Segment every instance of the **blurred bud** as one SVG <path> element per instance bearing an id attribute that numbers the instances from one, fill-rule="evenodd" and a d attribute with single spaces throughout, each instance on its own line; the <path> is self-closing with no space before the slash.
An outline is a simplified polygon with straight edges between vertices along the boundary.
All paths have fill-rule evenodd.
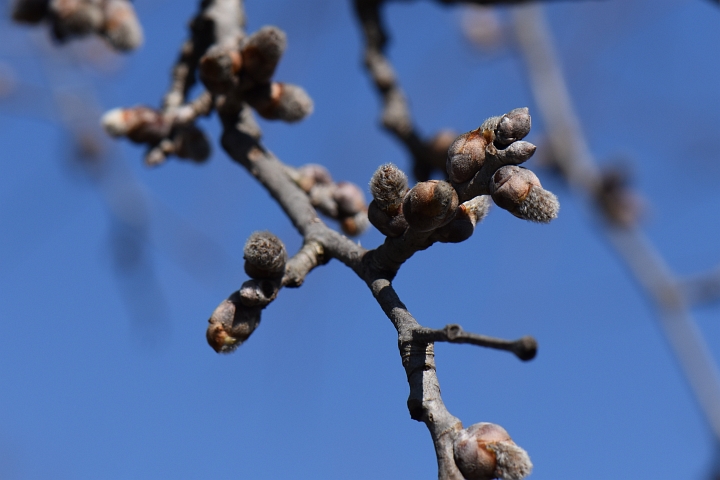
<path id="1" fill-rule="evenodd" d="M 408 189 L 408 179 L 404 172 L 392 163 L 388 163 L 379 167 L 375 172 L 372 177 L 369 185 L 376 207 L 390 215 L 396 215 L 402 204 L 403 199 Z"/>
<path id="2" fill-rule="evenodd" d="M 303 166 L 302 166 L 297 170 L 298 178 L 296 181 L 301 188 L 307 193 L 317 184 L 322 184 L 327 185 L 332 184 L 332 178 L 328 170 L 324 166 L 317 164 L 308 164 Z"/>
<path id="3" fill-rule="evenodd" d="M 104 17 L 105 21 L 102 30 L 110 45 L 117 50 L 126 52 L 137 48 L 142 44 L 144 39 L 142 28 L 135 12 L 133 5 L 127 0 L 105 0 Z"/>
<path id="4" fill-rule="evenodd" d="M 442 130 L 426 142 L 427 162 L 431 167 L 442 171 L 446 169 L 446 163 L 448 155 L 448 150 L 458 136 L 457 132 L 450 130 Z"/>
<path id="5" fill-rule="evenodd" d="M 495 142 L 498 147 L 504 147 L 512 143 L 522 139 L 527 136 L 531 128 L 531 119 L 528 108 L 525 107 L 512 110 L 502 116 L 495 130 L 496 137 Z"/>
<path id="6" fill-rule="evenodd" d="M 266 26 L 249 36 L 247 41 L 242 48 L 242 57 L 243 69 L 247 76 L 257 84 L 265 84 L 270 82 L 279 61 L 286 47 L 286 36 L 284 32 L 278 28 L 273 26 Z"/>
<path id="7" fill-rule="evenodd" d="M 113 109 L 104 114 L 101 120 L 102 125 L 106 132 L 112 136 L 125 136 L 133 142 L 155 144 L 159 142 L 169 134 L 170 130 L 170 125 L 158 111 L 144 106 L 137 106 L 125 109 L 121 108 Z"/>
<path id="8" fill-rule="evenodd" d="M 211 151 L 210 143 L 202 130 L 193 124 L 189 124 L 176 127 L 173 134 L 174 154 L 181 158 L 192 160 L 196 162 L 203 162 L 208 159 Z"/>
<path id="9" fill-rule="evenodd" d="M 339 182 L 336 187 L 333 193 L 333 200 L 337 203 L 338 215 L 342 217 L 348 216 L 352 216 L 366 209 L 366 203 L 364 194 L 356 184 L 349 182 Z"/>
<path id="10" fill-rule="evenodd" d="M 340 225 L 342 230 L 346 235 L 353 236 L 359 235 L 365 231 L 369 225 L 367 213 L 364 209 L 351 216 L 342 217 L 340 220 Z"/>
<path id="11" fill-rule="evenodd" d="M 12 13 L 12 17 L 16 22 L 29 23 L 31 24 L 38 23 L 44 19 L 48 12 L 49 0 L 16 0 L 13 6 Z"/>
<path id="12" fill-rule="evenodd" d="M 493 199 L 496 204 L 519 218 L 541 223 L 547 223 L 556 218 L 559 210 L 559 203 L 554 194 L 543 189 L 538 178 L 532 171 L 516 166 L 503 166 L 493 176 L 490 183 L 490 190 Z"/>
<path id="13" fill-rule="evenodd" d="M 528 476 L 532 471 L 533 466 L 526 452 L 514 443 L 504 428 L 498 425 L 489 423 L 477 423 L 461 431 L 455 440 L 453 449 L 456 464 L 464 477 L 469 480 L 491 480 L 497 478 L 507 480 L 520 480 Z"/>
<path id="14" fill-rule="evenodd" d="M 251 235 L 244 246 L 245 272 L 250 276 L 257 279 L 282 277 L 287 259 L 287 254 L 284 245 L 281 240 L 271 233 L 266 231 L 264 232 L 256 232 Z"/>
<path id="15" fill-rule="evenodd" d="M 297 122 L 313 112 L 313 104 L 312 100 L 306 92 L 301 87 L 291 84 L 274 82 L 271 84 L 263 85 L 255 88 L 247 92 L 246 99 L 249 105 L 255 109 L 259 115 L 269 120 L 282 120 L 288 122 Z"/>
<path id="16" fill-rule="evenodd" d="M 626 228 L 634 226 L 640 218 L 642 213 L 642 203 L 640 199 L 629 187 L 630 179 L 627 171 L 619 168 L 615 168 L 601 172 L 600 182 L 596 192 L 596 199 L 606 220 L 617 227 Z"/>
<path id="17" fill-rule="evenodd" d="M 499 46 L 503 39 L 503 26 L 494 8 L 490 6 L 478 5 L 468 5 L 465 9 L 460 25 L 463 33 L 466 39 L 475 46 L 485 50 L 491 50 Z"/>
<path id="18" fill-rule="evenodd" d="M 448 182 L 434 180 L 420 182 L 407 193 L 403 202 L 403 213 L 409 225 L 420 231 L 429 231 L 448 223 L 453 217 L 458 206 L 458 196 L 453 187 Z"/>
<path id="19" fill-rule="evenodd" d="M 242 58 L 240 53 L 234 45 L 221 44 L 217 44 L 208 49 L 200 60 L 198 70 L 200 79 L 207 88 L 212 92 L 224 92 L 235 84 L 236 80 L 236 76 L 240 69 L 242 64 Z"/>
<path id="20" fill-rule="evenodd" d="M 250 336 L 260 323 L 261 309 L 244 306 L 240 301 L 239 293 L 235 292 L 215 309 L 209 320 L 209 325 L 206 332 L 206 337 L 209 345 L 218 353 L 230 353 L 240 346 Z"/>
<path id="21" fill-rule="evenodd" d="M 80 36 L 99 31 L 103 24 L 104 20 L 104 14 L 100 0 L 51 0 L 50 5 L 50 12 L 53 22 L 53 33 L 56 39 L 62 41 L 72 36 Z"/>
<path id="22" fill-rule="evenodd" d="M 469 181 L 483 166 L 485 159 L 485 150 L 490 140 L 484 136 L 481 130 L 477 129 L 460 135 L 452 144 L 449 148 L 447 156 L 446 168 L 450 181 L 457 184 Z"/>
<path id="23" fill-rule="evenodd" d="M 446 243 L 458 243 L 467 240 L 472 235 L 477 224 L 483 220 L 489 211 L 490 205 L 490 201 L 488 196 L 482 195 L 465 202 L 459 206 L 452 221 L 438 229 L 436 233 L 439 241 Z"/>
<path id="24" fill-rule="evenodd" d="M 377 200 L 373 200 L 370 204 L 368 210 L 368 219 L 383 235 L 390 237 L 397 237 L 402 235 L 408 227 L 408 224 L 402 212 L 402 205 L 401 203 L 395 215 L 390 215 L 378 206 Z"/>

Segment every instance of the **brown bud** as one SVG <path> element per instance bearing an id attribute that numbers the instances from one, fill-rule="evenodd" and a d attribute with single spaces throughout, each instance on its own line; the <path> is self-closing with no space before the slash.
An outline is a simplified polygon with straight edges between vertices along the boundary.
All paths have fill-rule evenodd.
<path id="1" fill-rule="evenodd" d="M 230 353 L 240 346 L 250 336 L 260 323 L 261 309 L 246 307 L 240 301 L 239 293 L 235 292 L 227 299 L 222 302 L 215 310 L 209 320 L 209 325 L 206 332 L 206 337 L 209 345 L 218 353 Z"/>
<path id="2" fill-rule="evenodd" d="M 270 81 L 275 71 L 277 65 L 286 47 L 286 36 L 284 32 L 278 28 L 273 26 L 265 26 L 248 37 L 247 41 L 242 48 L 243 71 L 255 84 L 265 84 Z"/>
<path id="3" fill-rule="evenodd" d="M 103 33 L 112 47 L 120 51 L 129 51 L 138 48 L 143 42 L 143 31 L 134 9 L 132 3 L 126 0 L 105 0 L 104 16 L 105 20 L 102 29 Z"/>
<path id="4" fill-rule="evenodd" d="M 174 152 L 178 157 L 188 159 L 197 162 L 205 162 L 209 157 L 211 150 L 210 144 L 203 131 L 193 124 L 189 124 L 176 127 L 173 132 Z"/>
<path id="5" fill-rule="evenodd" d="M 80 36 L 97 31 L 102 27 L 104 20 L 104 14 L 101 3 L 96 0 L 51 0 L 49 10 L 53 23 L 53 34 L 57 40 L 63 41 L 72 36 Z"/>
<path id="6" fill-rule="evenodd" d="M 44 19 L 48 12 L 49 0 L 16 0 L 14 4 L 13 4 L 12 17 L 16 22 L 29 23 L 31 24 L 38 23 Z"/>
<path id="7" fill-rule="evenodd" d="M 300 167 L 297 171 L 297 179 L 296 181 L 301 188 L 307 193 L 317 184 L 322 184 L 327 185 L 332 184 L 332 178 L 328 170 L 324 166 L 316 164 L 308 164 Z"/>
<path id="8" fill-rule="evenodd" d="M 359 235 L 365 231 L 369 225 L 367 213 L 364 209 L 352 216 L 341 217 L 340 224 L 342 230 L 346 235 L 353 236 Z"/>
<path id="9" fill-rule="evenodd" d="M 498 478 L 506 480 L 521 480 L 530 474 L 533 466 L 526 452 L 514 443 L 504 428 L 498 425 L 489 423 L 477 423 L 460 432 L 454 442 L 454 456 L 456 464 L 464 477 L 469 480 L 490 480 Z"/>
<path id="10" fill-rule="evenodd" d="M 333 200 L 337 203 L 338 215 L 342 217 L 348 216 L 352 216 L 360 212 L 365 210 L 366 206 L 365 198 L 363 193 L 358 186 L 350 182 L 339 182 L 336 187 L 333 193 Z"/>
<path id="11" fill-rule="evenodd" d="M 488 212 L 490 207 L 490 201 L 488 196 L 484 195 L 474 198 L 460 205 L 457 210 L 455 216 L 452 221 L 437 230 L 438 241 L 446 243 L 458 243 L 468 239 L 474 232 L 476 225 L 484 219 Z"/>
<path id="12" fill-rule="evenodd" d="M 499 169 L 493 176 L 490 183 L 490 190 L 493 199 L 496 204 L 519 218 L 541 223 L 547 223 L 556 218 L 559 208 L 559 204 L 555 195 L 543 189 L 538 178 L 532 171 L 516 166 L 506 166 Z"/>
<path id="13" fill-rule="evenodd" d="M 104 114 L 101 120 L 103 126 L 107 133 L 113 136 L 125 136 L 133 142 L 155 144 L 159 142 L 169 134 L 171 126 L 158 111 L 145 106 L 138 106 L 125 109 L 119 108 L 111 110 Z"/>
<path id="14" fill-rule="evenodd" d="M 402 212 L 402 203 L 396 213 L 397 214 L 391 216 L 379 207 L 376 200 L 373 200 L 370 204 L 368 210 L 368 220 L 383 234 L 389 237 L 397 237 L 403 234 L 408 227 L 408 224 Z"/>
<path id="15" fill-rule="evenodd" d="M 280 283 L 274 280 L 266 279 L 252 279 L 243 283 L 238 293 L 241 303 L 248 307 L 258 307 L 262 308 L 266 306 L 275 299 L 280 288 Z"/>
<path id="16" fill-rule="evenodd" d="M 313 104 L 312 100 L 309 96 L 301 87 L 291 84 L 272 82 L 274 83 L 259 86 L 247 92 L 246 96 L 246 100 L 257 112 L 261 116 L 269 120 L 282 120 L 290 123 L 298 121 L 310 114 L 313 110 Z"/>
<path id="17" fill-rule="evenodd" d="M 446 168 L 450 181 L 457 184 L 469 181 L 482 167 L 485 160 L 485 150 L 489 140 L 483 135 L 482 131 L 478 129 L 463 134 L 456 139 L 449 148 L 447 157 Z"/>
<path id="18" fill-rule="evenodd" d="M 282 277 L 287 259 L 287 254 L 283 242 L 270 232 L 264 232 L 256 232 L 251 235 L 244 246 L 245 272 L 250 276 L 257 279 Z"/>
<path id="19" fill-rule="evenodd" d="M 409 225 L 420 231 L 429 231 L 448 223 L 453 217 L 458 205 L 458 196 L 453 187 L 448 182 L 434 180 L 420 182 L 407 193 L 403 202 L 403 213 Z"/>
<path id="20" fill-rule="evenodd" d="M 388 163 L 379 167 L 372 176 L 370 183 L 370 190 L 377 208 L 381 209 L 390 215 L 395 215 L 399 210 L 405 195 L 408 189 L 408 179 L 404 172 L 392 163 Z"/>
<path id="21" fill-rule="evenodd" d="M 495 144 L 499 147 L 504 147 L 525 137 L 529 132 L 531 128 L 531 119 L 528 108 L 526 107 L 512 110 L 502 116 L 495 130 L 496 137 Z"/>
<path id="22" fill-rule="evenodd" d="M 504 165 L 516 165 L 521 164 L 528 160 L 535 152 L 537 147 L 529 142 L 522 141 L 518 141 L 509 145 L 506 149 L 500 150 L 496 150 L 492 153 L 497 156 Z M 496 147 L 492 147 L 487 150 L 490 151 Z"/>
<path id="23" fill-rule="evenodd" d="M 236 75 L 239 71 L 242 64 L 242 58 L 237 48 L 233 45 L 219 44 L 211 47 L 200 60 L 198 70 L 200 79 L 209 90 L 216 93 L 221 93 L 226 91 L 234 85 L 237 81 Z"/>

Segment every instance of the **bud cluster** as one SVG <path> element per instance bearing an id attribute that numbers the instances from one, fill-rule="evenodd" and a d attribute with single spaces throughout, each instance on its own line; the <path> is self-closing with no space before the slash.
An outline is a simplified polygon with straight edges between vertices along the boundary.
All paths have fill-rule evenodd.
<path id="1" fill-rule="evenodd" d="M 478 129 L 465 133 L 457 138 L 448 151 L 446 167 L 449 179 L 458 190 L 473 192 L 468 197 L 490 194 L 497 205 L 520 218 L 546 224 L 558 216 L 559 204 L 554 194 L 543 189 L 536 175 L 525 168 L 516 166 L 526 162 L 534 153 L 536 148 L 533 144 L 521 140 L 529 133 L 531 126 L 531 118 L 527 108 L 519 108 L 501 116 L 488 118 Z"/>
<path id="2" fill-rule="evenodd" d="M 211 152 L 210 144 L 204 132 L 191 122 L 184 122 L 180 117 L 180 109 L 174 109 L 166 112 L 162 112 L 146 106 L 137 106 L 128 108 L 117 108 L 109 111 L 103 115 L 101 122 L 107 133 L 115 137 L 126 137 L 133 142 L 148 145 L 149 149 L 146 158 L 146 164 L 151 165 L 156 165 L 164 162 L 169 155 L 173 155 L 196 162 L 203 162 L 208 159 Z"/>
<path id="3" fill-rule="evenodd" d="M 313 206 L 325 215 L 338 221 L 343 232 L 348 235 L 353 236 L 361 234 L 368 226 L 368 211 L 364 194 L 358 186 L 349 182 L 341 182 L 335 183 L 327 169 L 321 165 L 310 164 L 287 171 L 293 179 L 307 194 Z"/>
<path id="4" fill-rule="evenodd" d="M 232 96 L 242 99 L 254 109 L 262 117 L 271 120 L 282 120 L 288 122 L 297 122 L 312 112 L 313 104 L 306 92 L 299 86 L 271 81 L 286 46 L 286 36 L 278 27 L 266 26 L 249 36 L 242 39 L 239 43 L 216 45 L 209 49 L 199 61 L 199 77 L 209 91 L 216 95 Z"/>
<path id="5" fill-rule="evenodd" d="M 493 479 L 520 480 L 528 476 L 531 472 L 533 466 L 526 452 L 514 443 L 505 429 L 498 425 L 490 423 L 477 423 L 461 431 L 455 439 L 453 448 L 455 461 L 464 478 L 471 480 L 489 480 Z"/>
<path id="6" fill-rule="evenodd" d="M 35 24 L 46 21 L 49 25 L 53 38 L 59 42 L 64 42 L 72 38 L 96 34 L 102 36 L 115 49 L 119 51 L 129 51 L 137 48 L 143 43 L 143 32 L 132 4 L 129 0 L 16 0 L 13 6 L 12 16 L 15 21 L 25 23 Z"/>

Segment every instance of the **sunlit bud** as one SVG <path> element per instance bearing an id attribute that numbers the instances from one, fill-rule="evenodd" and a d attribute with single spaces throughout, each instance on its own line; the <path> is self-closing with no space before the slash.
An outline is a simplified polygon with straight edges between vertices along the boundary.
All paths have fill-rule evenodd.
<path id="1" fill-rule="evenodd" d="M 235 292 L 215 309 L 209 320 L 209 325 L 206 332 L 206 337 L 209 345 L 218 353 L 230 353 L 240 346 L 250 336 L 260 323 L 261 309 L 244 306 L 240 301 L 239 293 Z"/>
<path id="2" fill-rule="evenodd" d="M 129 51 L 138 48 L 143 42 L 143 31 L 132 4 L 126 0 L 106 0 L 104 11 L 105 20 L 103 28 L 103 32 L 111 46 L 120 51 Z"/>
<path id="3" fill-rule="evenodd" d="M 408 224 L 402 212 L 402 203 L 400 206 L 395 215 L 390 215 L 379 207 L 376 200 L 373 200 L 368 207 L 368 220 L 383 234 L 389 237 L 397 237 L 403 234 L 408 227 Z"/>
<path id="4" fill-rule="evenodd" d="M 298 86 L 290 84 L 273 82 L 272 84 L 268 84 L 257 87 L 247 92 L 246 100 L 257 112 L 261 116 L 270 120 L 282 120 L 288 122 L 297 122 L 313 112 L 313 102 L 305 90 Z"/>
<path id="5" fill-rule="evenodd" d="M 278 28 L 273 26 L 265 26 L 250 36 L 242 48 L 243 69 L 247 76 L 251 78 L 256 84 L 264 84 L 270 81 L 275 71 L 277 65 L 286 47 L 286 36 L 284 32 Z"/>
<path id="6" fill-rule="evenodd" d="M 250 276 L 257 279 L 282 277 L 287 259 L 287 255 L 283 242 L 270 232 L 265 231 L 263 232 L 256 232 L 251 235 L 244 246 L 245 272 Z"/>
<path id="7" fill-rule="evenodd" d="M 528 108 L 525 107 L 512 110 L 502 116 L 495 130 L 496 137 L 495 142 L 497 146 L 504 147 L 527 136 L 531 128 L 531 119 Z"/>
<path id="8" fill-rule="evenodd" d="M 405 195 L 408 189 L 408 179 L 404 172 L 392 163 L 388 163 L 379 167 L 372 176 L 369 186 L 377 208 L 381 209 L 390 215 L 395 215 L 399 210 Z"/>
<path id="9" fill-rule="evenodd" d="M 336 187 L 333 193 L 333 200 L 337 203 L 338 211 L 338 215 L 342 217 L 355 215 L 357 213 L 365 210 L 366 206 L 365 196 L 358 186 L 350 182 L 339 182 Z"/>
<path id="10" fill-rule="evenodd" d="M 327 185 L 332 184 L 332 178 L 328 170 L 324 166 L 317 164 L 306 164 L 297 169 L 298 177 L 297 184 L 307 193 L 317 184 L 322 184 Z"/>
<path id="11" fill-rule="evenodd" d="M 511 144 L 505 149 L 501 150 L 497 150 L 494 146 L 489 146 L 488 151 L 492 151 L 495 156 L 499 158 L 503 165 L 516 165 L 521 164 L 528 160 L 535 152 L 537 147 L 529 142 L 523 141 L 518 141 Z"/>
<path id="12" fill-rule="evenodd" d="M 496 204 L 519 218 L 541 223 L 547 223 L 556 218 L 559 210 L 559 203 L 554 194 L 543 189 L 537 176 L 529 170 L 516 166 L 506 166 L 499 169 L 493 176 L 490 183 L 490 190 L 493 199 Z"/>
<path id="13" fill-rule="evenodd" d="M 13 5 L 12 16 L 14 21 L 26 23 L 37 23 L 43 20 L 48 12 L 49 0 L 16 0 Z"/>
<path id="14" fill-rule="evenodd" d="M 367 213 L 363 208 L 363 210 L 351 216 L 347 216 L 340 219 L 340 225 L 342 230 L 346 235 L 353 236 L 359 235 L 365 231 L 369 225 Z"/>
<path id="15" fill-rule="evenodd" d="M 242 58 L 239 52 L 235 46 L 226 44 L 213 45 L 203 56 L 200 60 L 198 67 L 198 71 L 200 79 L 207 88 L 213 92 L 223 92 L 232 86 L 236 81 L 236 76 L 242 65 Z"/>
<path id="16" fill-rule="evenodd" d="M 403 202 L 403 213 L 409 225 L 420 231 L 429 231 L 447 223 L 452 219 L 458 206 L 458 196 L 453 187 L 448 182 L 434 180 L 420 182 L 407 193 Z"/>
<path id="17" fill-rule="evenodd" d="M 100 1 L 96 0 L 51 0 L 50 5 L 50 13 L 53 19 L 53 33 L 58 40 L 65 40 L 67 37 L 84 35 L 99 30 L 104 22 L 104 13 Z"/>
<path id="18" fill-rule="evenodd" d="M 452 221 L 438 229 L 436 233 L 439 241 L 447 243 L 458 243 L 468 239 L 472 235 L 477 224 L 483 220 L 489 211 L 490 205 L 490 200 L 488 196 L 485 195 L 474 198 L 460 205 L 457 210 L 455 216 Z"/>
<path id="19" fill-rule="evenodd" d="M 111 110 L 104 114 L 101 120 L 102 125 L 108 134 L 115 136 L 124 136 L 137 143 L 148 143 L 153 144 L 157 143 L 168 135 L 170 130 L 170 125 L 158 111 L 144 106 L 138 106 L 125 109 L 121 108 Z"/>
<path id="20" fill-rule="evenodd" d="M 526 452 L 515 444 L 505 430 L 498 425 L 489 423 L 479 423 L 471 426 L 459 433 L 454 443 L 454 456 L 456 464 L 466 480 L 490 480 L 494 479 L 513 480 L 520 480 L 528 476 L 532 471 L 533 466 Z"/>
<path id="21" fill-rule="evenodd" d="M 450 181 L 454 183 L 462 183 L 472 179 L 475 174 L 481 169 L 485 160 L 485 150 L 490 140 L 483 135 L 482 130 L 478 129 L 460 135 L 452 144 L 448 150 L 446 168 Z"/>
<path id="22" fill-rule="evenodd" d="M 203 162 L 208 159 L 211 151 L 210 143 L 202 130 L 193 124 L 176 127 L 172 138 L 174 145 L 174 154 L 181 158 L 189 159 L 198 162 Z"/>

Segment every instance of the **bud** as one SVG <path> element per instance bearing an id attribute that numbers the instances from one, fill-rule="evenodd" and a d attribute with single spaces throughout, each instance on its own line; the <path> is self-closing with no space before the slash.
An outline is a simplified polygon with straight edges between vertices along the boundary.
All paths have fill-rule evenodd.
<path id="1" fill-rule="evenodd" d="M 449 222 L 453 217 L 458 206 L 458 196 L 453 187 L 448 182 L 434 180 L 420 182 L 407 193 L 403 202 L 403 213 L 410 226 L 420 231 L 430 231 Z"/>
<path id="2" fill-rule="evenodd" d="M 239 347 L 254 331 L 260 323 L 261 309 L 246 307 L 240 301 L 239 293 L 235 292 L 218 306 L 210 317 L 206 335 L 208 343 L 217 353 L 230 353 Z"/>
<path id="3" fill-rule="evenodd" d="M 205 162 L 209 157 L 211 150 L 210 144 L 203 131 L 193 124 L 188 125 L 178 126 L 175 128 L 173 136 L 174 152 L 178 157 L 191 160 L 197 162 Z"/>
<path id="4" fill-rule="evenodd" d="M 16 0 L 13 6 L 12 13 L 12 18 L 17 22 L 28 23 L 33 24 L 38 23 L 44 19 L 48 12 L 49 0 Z"/>
<path id="5" fill-rule="evenodd" d="M 317 184 L 327 185 L 332 184 L 332 178 L 328 170 L 324 166 L 317 164 L 308 164 L 300 167 L 297 171 L 298 175 L 296 181 L 301 188 L 307 193 Z"/>
<path id="6" fill-rule="evenodd" d="M 265 84 L 270 82 L 279 61 L 286 47 L 286 36 L 284 32 L 278 28 L 273 26 L 266 26 L 249 36 L 247 41 L 242 48 L 242 57 L 243 69 L 246 75 L 256 84 Z"/>
<path id="7" fill-rule="evenodd" d="M 367 213 L 363 208 L 363 210 L 351 216 L 347 216 L 340 219 L 340 225 L 342 230 L 346 235 L 353 236 L 359 235 L 365 231 L 369 224 Z"/>
<path id="8" fill-rule="evenodd" d="M 482 130 L 478 129 L 463 134 L 456 139 L 449 148 L 447 157 L 446 168 L 450 181 L 457 184 L 469 181 L 483 166 L 485 159 L 485 150 L 490 140 L 482 134 Z"/>
<path id="9" fill-rule="evenodd" d="M 519 218 L 541 223 L 547 223 L 556 218 L 559 210 L 559 203 L 554 194 L 543 189 L 538 178 L 532 171 L 516 166 L 503 166 L 493 176 L 490 183 L 490 191 L 496 204 Z"/>
<path id="10" fill-rule="evenodd" d="M 408 189 L 408 179 L 404 172 L 392 163 L 388 163 L 379 167 L 372 176 L 369 186 L 377 208 L 384 211 L 390 215 L 395 215 L 399 210 L 405 195 Z"/>
<path id="11" fill-rule="evenodd" d="M 245 272 L 251 277 L 256 279 L 281 277 L 284 272 L 287 259 L 287 254 L 283 242 L 270 232 L 256 232 L 251 235 L 244 246 Z"/>
<path id="12" fill-rule="evenodd" d="M 494 146 L 487 150 L 495 150 L 493 153 L 499 158 L 503 165 L 517 165 L 526 162 L 535 152 L 537 147 L 529 142 L 522 141 L 518 141 L 509 145 L 506 149 L 500 150 L 496 150 Z"/>
<path id="13" fill-rule="evenodd" d="M 379 207 L 376 200 L 373 200 L 368 208 L 368 220 L 384 235 L 388 237 L 398 237 L 403 234 L 408 227 L 407 221 L 402 213 L 402 204 L 395 215 L 389 215 Z"/>
<path id="14" fill-rule="evenodd" d="M 268 279 L 252 279 L 243 283 L 238 293 L 240 302 L 247 307 L 258 307 L 263 308 L 276 298 L 278 292 L 280 287 L 280 284 Z"/>
<path id="15" fill-rule="evenodd" d="M 366 206 L 365 198 L 363 193 L 358 186 L 350 182 L 339 182 L 334 190 L 332 197 L 337 204 L 338 214 L 340 217 L 352 216 L 360 212 L 365 210 Z"/>
<path id="16" fill-rule="evenodd" d="M 101 120 L 102 125 L 106 132 L 112 136 L 125 136 L 133 142 L 155 144 L 159 142 L 169 134 L 171 125 L 167 122 L 159 112 L 148 107 L 140 106 L 125 109 L 119 108 L 111 110 L 104 114 Z"/>
<path id="17" fill-rule="evenodd" d="M 51 0 L 50 5 L 50 11 L 53 21 L 53 34 L 57 40 L 63 41 L 72 36 L 82 36 L 99 30 L 102 26 L 104 19 L 104 15 L 100 2 L 93 0 Z"/>
<path id="18" fill-rule="evenodd" d="M 465 202 L 459 206 L 452 221 L 437 230 L 438 241 L 446 243 L 458 243 L 468 239 L 472 235 L 477 224 L 483 220 L 489 211 L 490 205 L 489 196 L 483 195 L 474 198 Z"/>
<path id="19" fill-rule="evenodd" d="M 495 130 L 495 144 L 499 147 L 504 147 L 525 137 L 529 132 L 531 128 L 531 119 L 528 108 L 525 107 L 512 110 L 502 116 Z"/>
<path id="20" fill-rule="evenodd" d="M 242 65 L 242 57 L 236 47 L 232 45 L 221 44 L 212 46 L 203 56 L 199 61 L 198 70 L 200 79 L 207 88 L 213 92 L 224 92 L 233 86 L 236 81 L 236 76 Z"/>
<path id="21" fill-rule="evenodd" d="M 268 84 L 257 87 L 247 92 L 246 96 L 246 100 L 257 112 L 261 116 L 269 120 L 282 120 L 290 123 L 298 121 L 310 114 L 313 110 L 313 104 L 312 100 L 309 96 L 301 87 L 290 84 L 273 82 L 272 84 Z"/>
<path id="22" fill-rule="evenodd" d="M 132 3 L 126 0 L 105 0 L 104 16 L 105 20 L 102 30 L 110 45 L 117 50 L 126 52 L 138 48 L 143 42 L 143 32 Z"/>
<path id="23" fill-rule="evenodd" d="M 456 465 L 464 477 L 469 480 L 490 480 L 498 478 L 506 480 L 520 480 L 528 476 L 532 471 L 532 464 L 526 452 L 514 443 L 504 428 L 498 425 L 489 423 L 477 423 L 461 431 L 455 439 L 453 448 Z"/>

